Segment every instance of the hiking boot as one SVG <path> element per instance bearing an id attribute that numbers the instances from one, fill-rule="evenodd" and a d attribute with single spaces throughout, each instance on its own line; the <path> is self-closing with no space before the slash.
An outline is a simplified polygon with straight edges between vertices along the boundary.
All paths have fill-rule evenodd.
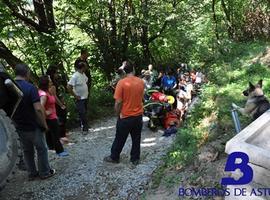
<path id="1" fill-rule="evenodd" d="M 44 176 L 40 176 L 40 179 L 44 180 L 53 176 L 56 174 L 56 170 L 54 169 L 50 169 L 49 174 L 48 174 Z"/>
<path id="2" fill-rule="evenodd" d="M 65 151 L 62 152 L 57 154 L 59 157 L 65 157 L 69 155 L 69 153 Z"/>
<path id="3" fill-rule="evenodd" d="M 116 164 L 119 163 L 119 160 L 114 160 L 110 157 L 112 156 L 108 156 L 104 158 L 104 161 L 107 162 Z"/>

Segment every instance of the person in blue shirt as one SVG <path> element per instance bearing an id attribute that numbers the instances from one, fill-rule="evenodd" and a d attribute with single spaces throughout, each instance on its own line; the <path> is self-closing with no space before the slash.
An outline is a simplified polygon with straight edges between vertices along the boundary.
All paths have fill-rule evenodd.
<path id="1" fill-rule="evenodd" d="M 39 97 L 37 88 L 35 86 L 28 82 L 30 75 L 30 71 L 27 65 L 23 64 L 17 64 L 15 68 L 15 74 L 16 76 L 15 81 L 23 93 L 23 97 L 15 113 L 13 118 L 15 125 L 17 131 L 21 141 L 24 154 L 25 163 L 27 168 L 29 181 L 39 177 L 43 179 L 49 178 L 55 174 L 55 170 L 50 167 L 48 159 L 48 151 L 44 132 L 48 130 L 48 127 L 46 123 L 44 110 L 40 102 L 40 97 Z M 38 168 L 36 167 L 35 160 L 35 149 L 37 153 L 38 163 Z"/>
<path id="2" fill-rule="evenodd" d="M 173 74 L 172 70 L 168 70 L 166 74 L 162 77 L 161 84 L 161 86 L 165 92 L 168 91 L 175 89 L 177 87 L 177 83 L 176 79 L 173 75 Z"/>

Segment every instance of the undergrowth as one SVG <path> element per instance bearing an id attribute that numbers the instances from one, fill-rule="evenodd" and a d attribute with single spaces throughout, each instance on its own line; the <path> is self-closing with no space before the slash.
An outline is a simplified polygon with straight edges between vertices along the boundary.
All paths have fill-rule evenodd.
<path id="1" fill-rule="evenodd" d="M 214 60 L 209 63 L 207 75 L 210 83 L 204 85 L 200 97 L 200 101 L 191 111 L 183 126 L 179 130 L 174 143 L 168 152 L 164 159 L 164 163 L 156 172 L 152 184 L 152 188 L 156 188 L 160 185 L 162 178 L 167 176 L 168 172 L 174 170 L 182 170 L 195 159 L 199 148 L 209 142 L 214 140 L 218 137 L 222 136 L 230 138 L 235 134 L 234 126 L 231 115 L 231 103 L 233 102 L 243 107 L 247 99 L 242 95 L 242 91 L 246 89 L 249 81 L 256 83 L 263 78 L 263 88 L 266 96 L 270 97 L 270 68 L 261 63 L 255 57 L 259 58 L 269 44 L 260 42 L 251 42 L 249 43 L 233 43 L 228 46 L 226 54 L 220 54 L 216 55 Z M 251 122 L 250 118 L 243 116 L 239 114 L 241 124 L 242 128 L 246 126 Z M 166 185 L 171 186 L 172 179 L 177 179 L 177 176 L 173 176 L 162 181 Z"/>

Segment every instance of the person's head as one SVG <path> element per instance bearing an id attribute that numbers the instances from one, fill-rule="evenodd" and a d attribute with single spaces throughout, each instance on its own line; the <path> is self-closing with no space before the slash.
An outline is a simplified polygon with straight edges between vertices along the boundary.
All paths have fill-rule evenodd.
<path id="1" fill-rule="evenodd" d="M 88 58 L 89 54 L 87 49 L 81 49 L 81 58 L 86 60 Z"/>
<path id="2" fill-rule="evenodd" d="M 169 76 L 173 76 L 173 72 L 172 69 L 168 69 L 167 74 Z"/>
<path id="3" fill-rule="evenodd" d="M 52 86 L 52 82 L 49 76 L 47 75 L 43 75 L 45 76 L 41 76 L 39 80 L 39 89 L 43 90 L 44 91 L 48 91 L 51 86 Z"/>
<path id="4" fill-rule="evenodd" d="M 134 72 L 134 68 L 132 63 L 129 61 L 123 61 L 122 66 L 120 68 L 124 70 L 126 74 L 130 74 Z"/>
<path id="5" fill-rule="evenodd" d="M 178 77 L 179 84 L 180 83 L 185 83 L 186 81 L 186 76 L 184 75 L 182 75 Z"/>
<path id="6" fill-rule="evenodd" d="M 148 70 L 151 71 L 153 70 L 153 65 L 151 64 L 148 65 Z"/>
<path id="7" fill-rule="evenodd" d="M 125 71 L 123 69 L 119 68 L 118 68 L 116 72 L 120 77 L 124 76 L 125 75 Z"/>
<path id="8" fill-rule="evenodd" d="M 150 72 L 149 71 L 145 71 L 143 75 L 144 79 L 146 80 L 150 80 L 151 76 L 150 77 Z"/>
<path id="9" fill-rule="evenodd" d="M 77 67 L 77 71 L 81 72 L 85 72 L 87 66 L 85 62 L 79 62 Z"/>
<path id="10" fill-rule="evenodd" d="M 57 71 L 57 66 L 55 65 L 50 65 L 47 70 L 46 75 L 48 75 L 51 79 L 53 81 L 58 78 Z"/>
<path id="11" fill-rule="evenodd" d="M 18 76 L 27 80 L 30 78 L 30 71 L 29 67 L 25 64 L 21 63 L 22 64 L 17 64 L 15 67 L 15 74 L 18 78 Z"/>

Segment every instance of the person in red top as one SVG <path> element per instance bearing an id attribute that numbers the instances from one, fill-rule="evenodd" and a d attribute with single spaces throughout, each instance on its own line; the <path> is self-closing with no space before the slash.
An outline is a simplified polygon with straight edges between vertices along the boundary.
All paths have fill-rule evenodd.
<path id="1" fill-rule="evenodd" d="M 114 95 L 115 103 L 115 110 L 118 117 L 116 128 L 116 135 L 113 143 L 111 149 L 111 155 L 104 158 L 104 161 L 114 163 L 119 163 L 120 158 L 120 154 L 124 146 L 126 141 L 129 134 L 131 135 L 132 143 L 131 156 L 130 161 L 135 165 L 139 164 L 140 156 L 140 146 L 142 126 L 143 103 L 144 89 L 144 84 L 143 80 L 135 76 L 134 75 L 134 68 L 132 64 L 128 61 L 124 61 L 121 67 L 125 72 L 127 74 L 126 77 L 119 81 L 117 84 Z"/>
<path id="2" fill-rule="evenodd" d="M 49 149 L 54 149 L 56 152 L 60 157 L 64 156 L 68 156 L 68 154 L 64 149 L 61 143 L 60 144 L 59 130 L 59 126 L 56 111 L 56 102 L 57 104 L 56 91 L 54 86 L 53 88 L 52 82 L 48 76 L 43 76 L 40 78 L 39 85 L 39 94 L 41 101 L 41 103 L 45 109 L 46 115 L 46 121 L 49 128 L 48 132 L 46 134 L 47 146 L 48 144 Z M 58 102 L 60 106 L 64 108 L 64 105 L 62 105 Z"/>

